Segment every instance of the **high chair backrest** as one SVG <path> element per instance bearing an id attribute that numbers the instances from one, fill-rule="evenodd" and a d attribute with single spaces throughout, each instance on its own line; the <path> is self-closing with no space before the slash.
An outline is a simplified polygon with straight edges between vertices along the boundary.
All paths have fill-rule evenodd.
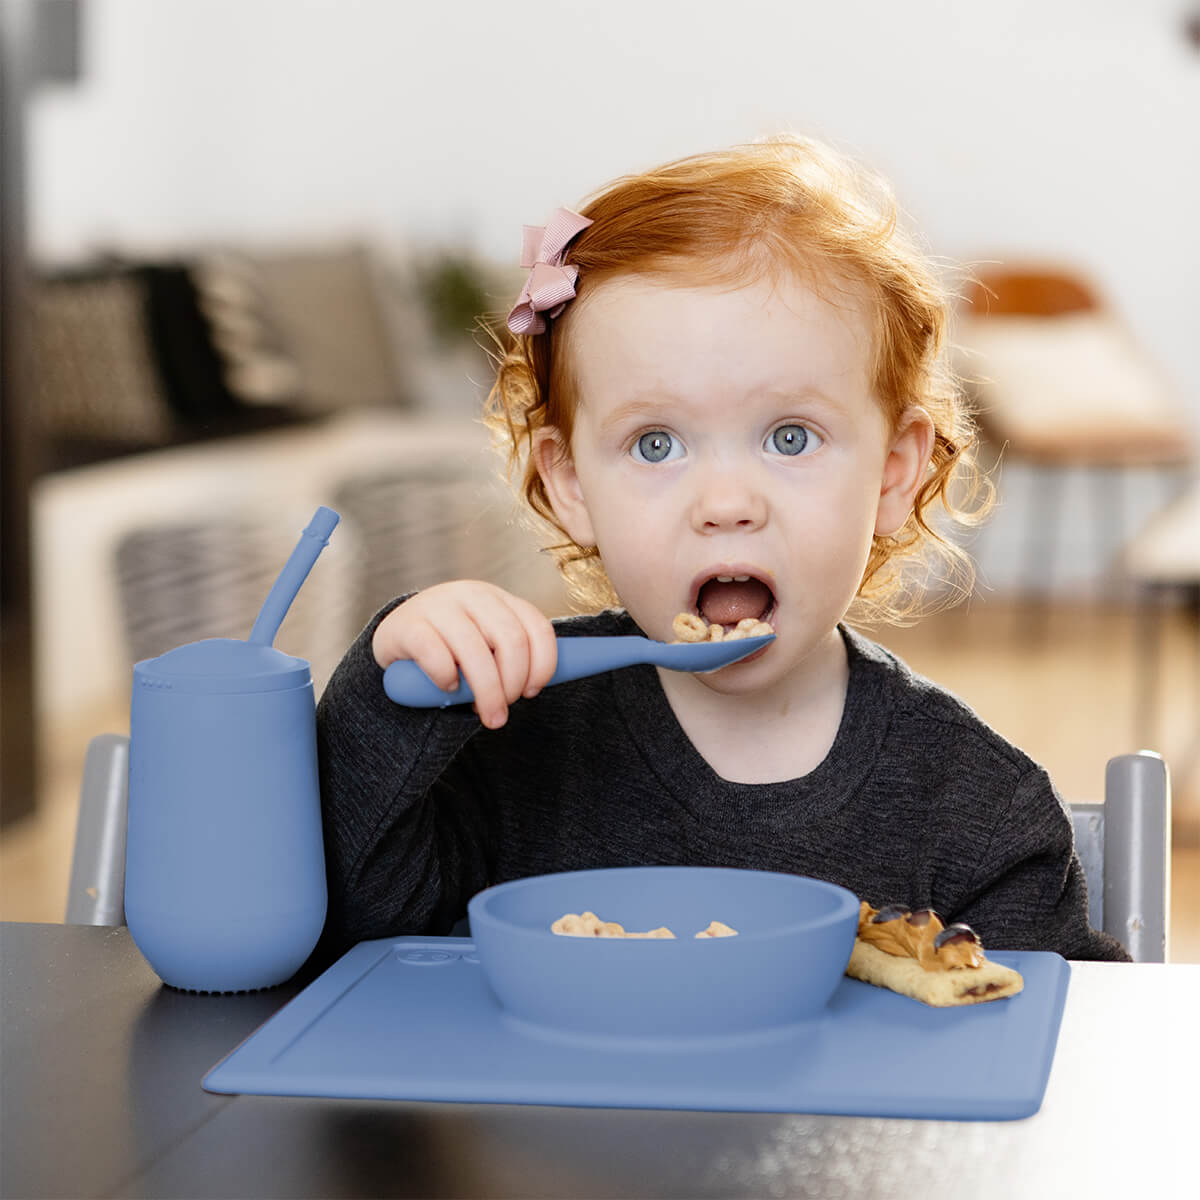
<path id="1" fill-rule="evenodd" d="M 65 924 L 124 925 L 124 889 L 127 813 L 129 737 L 115 734 L 101 734 L 92 738 L 87 747 L 82 778 L 72 866 L 68 890 Z"/>
<path id="2" fill-rule="evenodd" d="M 1160 756 L 1146 751 L 1114 757 L 1106 764 L 1105 803 L 1071 805 L 1076 844 L 1089 887 L 1089 924 L 1113 935 L 1127 947 L 1135 961 L 1165 962 L 1169 915 L 1170 835 L 1170 792 L 1167 766 Z M 124 890 L 129 738 L 105 733 L 92 738 L 86 753 L 66 914 L 67 924 L 124 925 Z"/>
<path id="3" fill-rule="evenodd" d="M 1155 753 L 1143 751 L 1114 757 L 1107 763 L 1104 804 L 1071 804 L 1077 850 L 1089 887 L 1089 924 L 1116 937 L 1138 962 L 1165 962 L 1169 928 L 1171 811 L 1169 775 L 1165 761 Z"/>

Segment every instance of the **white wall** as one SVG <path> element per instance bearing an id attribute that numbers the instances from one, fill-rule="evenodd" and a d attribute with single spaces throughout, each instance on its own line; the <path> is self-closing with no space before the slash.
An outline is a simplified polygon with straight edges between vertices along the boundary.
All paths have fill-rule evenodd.
<path id="1" fill-rule="evenodd" d="M 572 204 L 611 176 L 673 156 L 787 127 L 823 135 L 887 171 L 936 254 L 961 261 L 1031 252 L 1073 259 L 1095 275 L 1176 384 L 1200 431 L 1200 357 L 1195 352 L 1200 245 L 1200 60 L 1181 35 L 1185 0 L 736 0 L 125 0 L 92 0 L 86 7 L 86 82 L 38 97 L 31 131 L 32 233 L 44 260 L 72 259 L 98 246 L 148 250 L 216 239 L 291 239 L 363 233 L 386 244 L 459 238 L 500 259 L 516 259 L 521 223 L 537 223 L 558 203 Z"/>

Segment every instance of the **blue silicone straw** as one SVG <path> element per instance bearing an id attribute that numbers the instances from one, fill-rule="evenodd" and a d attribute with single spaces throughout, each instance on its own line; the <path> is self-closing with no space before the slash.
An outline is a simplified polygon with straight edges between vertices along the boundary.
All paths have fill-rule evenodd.
<path id="1" fill-rule="evenodd" d="M 254 644 L 271 645 L 300 588 L 303 584 L 320 554 L 328 543 L 328 538 L 340 520 L 339 513 L 325 506 L 320 506 L 303 532 L 299 541 L 273 585 L 255 621 L 248 641 Z"/>

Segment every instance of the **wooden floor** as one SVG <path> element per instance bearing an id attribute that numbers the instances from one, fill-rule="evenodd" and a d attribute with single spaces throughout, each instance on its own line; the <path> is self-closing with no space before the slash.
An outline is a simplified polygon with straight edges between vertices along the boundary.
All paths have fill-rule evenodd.
<path id="1" fill-rule="evenodd" d="M 976 602 L 925 620 L 912 628 L 875 633 L 913 666 L 967 700 L 983 718 L 1045 765 L 1068 802 L 1100 800 L 1106 759 L 1111 755 L 1149 747 L 1163 754 L 1173 774 L 1172 922 L 1169 955 L 1173 961 L 1200 962 L 1200 641 L 1194 622 L 1181 610 L 1165 614 L 1154 732 L 1142 738 L 1134 702 L 1139 678 L 1135 619 L 1127 609 L 1048 609 L 1040 634 L 1032 637 L 1027 612 L 999 602 Z M 124 699 L 116 696 L 109 707 L 48 730 L 43 755 L 44 796 L 38 813 L 0 836 L 0 920 L 61 922 L 69 873 L 80 770 L 87 738 L 98 731 L 128 732 Z"/>

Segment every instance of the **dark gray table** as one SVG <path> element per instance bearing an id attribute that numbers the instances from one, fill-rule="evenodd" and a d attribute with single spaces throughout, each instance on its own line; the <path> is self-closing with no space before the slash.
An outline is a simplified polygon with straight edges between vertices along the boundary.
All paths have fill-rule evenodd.
<path id="1" fill-rule="evenodd" d="M 383 1102 L 210 1095 L 199 1086 L 204 1073 L 295 994 L 294 985 L 246 996 L 196 996 L 165 989 L 142 960 L 124 928 L 7 924 L 0 927 L 0 1194 L 7 1200 L 38 1197 L 755 1197 L 988 1198 L 1189 1194 L 1198 1176 L 1193 1152 L 1200 1076 L 1200 966 L 1075 964 L 1058 1050 L 1042 1111 L 1026 1121 L 1000 1123 L 919 1122 L 866 1118 Z"/>

